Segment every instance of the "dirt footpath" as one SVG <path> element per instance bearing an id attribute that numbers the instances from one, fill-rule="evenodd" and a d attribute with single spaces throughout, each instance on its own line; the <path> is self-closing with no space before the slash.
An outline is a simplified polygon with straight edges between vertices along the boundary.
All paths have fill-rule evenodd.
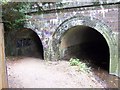
<path id="1" fill-rule="evenodd" d="M 36 58 L 25 58 L 17 59 L 19 58 L 15 58 L 12 60 L 7 59 L 7 67 L 8 75 L 9 87 L 12 88 L 103 88 L 107 86 L 102 82 L 99 80 L 97 80 L 95 79 L 93 74 L 84 74 L 86 73 L 76 71 L 76 67 L 71 66 L 70 67 L 69 62 L 65 61 L 53 61 L 55 62 L 41 60 Z"/>

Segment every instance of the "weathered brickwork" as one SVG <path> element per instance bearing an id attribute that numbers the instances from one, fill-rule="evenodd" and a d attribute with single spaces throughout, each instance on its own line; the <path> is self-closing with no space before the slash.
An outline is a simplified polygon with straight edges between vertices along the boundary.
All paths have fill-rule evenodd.
<path id="1" fill-rule="evenodd" d="M 60 58 L 64 51 L 59 49 L 60 41 L 63 33 L 69 29 L 70 28 L 77 25 L 84 25 L 93 28 L 103 35 L 107 42 L 110 50 L 110 73 L 118 75 L 118 43 L 117 39 L 118 33 L 118 5 L 109 5 L 111 6 L 107 6 L 101 7 L 103 6 L 93 7 L 87 7 L 81 8 L 67 9 L 59 11 L 55 11 L 44 14 L 36 15 L 38 14 L 30 15 L 32 16 L 31 19 L 29 19 L 26 25 L 27 28 L 30 28 L 36 32 L 39 36 L 42 42 L 44 50 L 44 55 L 45 59 L 54 60 L 60 59 Z"/>
<path id="2" fill-rule="evenodd" d="M 81 8 L 73 9 L 65 10 L 58 12 L 57 11 L 50 13 L 38 15 L 32 15 L 32 17 L 29 21 L 27 27 L 32 29 L 33 30 L 37 32 L 41 39 L 43 43 L 45 48 L 46 48 L 48 44 L 46 43 L 50 36 L 54 33 L 58 26 L 66 20 L 72 18 L 70 17 L 79 16 L 90 17 L 91 21 L 94 17 L 95 18 L 106 23 L 107 26 L 110 27 L 111 30 L 117 32 L 118 30 L 118 9 L 117 5 L 112 5 L 108 8 L 104 8 L 104 10 L 100 7 L 94 7 L 96 8 L 91 7 L 87 8 Z"/>

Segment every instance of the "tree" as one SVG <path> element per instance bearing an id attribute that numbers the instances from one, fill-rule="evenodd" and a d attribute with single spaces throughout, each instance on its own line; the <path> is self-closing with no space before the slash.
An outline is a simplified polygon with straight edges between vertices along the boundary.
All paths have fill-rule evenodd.
<path id="1" fill-rule="evenodd" d="M 21 28 L 23 28 L 24 24 L 26 19 L 25 10 L 29 8 L 27 6 L 29 5 L 25 2 L 9 2 L 7 3 L 2 5 L 2 17 L 4 25 L 5 31 L 8 30 L 17 30 Z"/>

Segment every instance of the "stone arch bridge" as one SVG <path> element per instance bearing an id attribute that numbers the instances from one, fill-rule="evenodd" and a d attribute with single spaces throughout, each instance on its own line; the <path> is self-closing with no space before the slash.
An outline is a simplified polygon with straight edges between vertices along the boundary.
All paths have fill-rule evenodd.
<path id="1" fill-rule="evenodd" d="M 105 5 L 104 8 L 102 6 L 88 7 L 77 7 L 61 9 L 46 10 L 44 14 L 32 13 L 28 14 L 32 17 L 27 20 L 25 27 L 30 29 L 37 33 L 42 43 L 44 52 L 44 59 L 51 60 L 67 59 L 73 57 L 77 57 L 82 55 L 83 58 L 87 53 L 85 52 L 87 52 L 93 56 L 95 56 L 101 60 L 102 62 L 102 59 L 106 59 L 107 64 L 109 67 L 109 73 L 115 75 L 120 76 L 120 70 L 118 66 L 120 65 L 120 61 L 118 53 L 119 49 L 118 47 L 119 21 L 119 4 L 113 4 L 109 5 Z M 5 74 L 3 68 L 5 64 L 4 59 L 3 61 L 4 53 L 2 52 L 0 54 L 1 55 L 0 68 L 3 72 L 1 78 L 0 76 L 1 81 L 0 86 L 7 87 L 3 85 L 7 85 L 4 79 L 6 75 Z M 0 27 L 0 35 L 2 36 L 1 40 L 1 44 L 0 49 L 2 51 L 4 50 L 3 39 L 3 33 L 2 31 L 3 27 Z M 101 57 L 97 56 L 98 51 L 101 56 Z M 78 55 L 73 53 L 78 52 Z M 101 58 L 102 56 L 105 58 Z M 84 54 L 84 55 L 81 54 L 85 53 Z"/>
<path id="2" fill-rule="evenodd" d="M 101 54 L 104 56 L 104 54 L 107 49 L 105 49 L 106 48 L 108 47 L 108 53 L 109 61 L 106 63 L 109 63 L 109 73 L 112 74 L 120 76 L 119 72 L 118 71 L 118 65 L 120 65 L 120 60 L 118 60 L 118 36 L 119 24 L 118 26 L 119 18 L 119 6 L 118 4 L 115 4 L 111 5 L 107 5 L 103 7 L 105 8 L 101 8 L 101 6 L 91 7 L 81 7 L 62 9 L 52 10 L 48 10 L 43 14 L 30 13 L 31 18 L 26 22 L 26 27 L 29 28 L 30 28 L 38 34 L 43 45 L 44 53 L 44 58 L 47 59 L 52 60 L 56 60 L 61 59 L 65 57 L 65 54 L 70 54 L 68 55 L 72 56 L 71 53 L 75 53 L 71 51 L 77 50 L 75 49 L 81 50 L 79 46 L 76 45 L 80 44 L 84 44 L 82 43 L 88 44 L 86 43 L 90 44 L 89 42 L 93 43 L 96 45 L 94 47 L 98 46 L 103 38 L 106 43 L 106 47 L 104 49 Z M 102 39 L 101 38 L 99 42 L 99 35 L 96 33 L 98 33 L 101 35 Z M 97 32 L 93 34 L 91 31 Z M 94 42 L 99 43 L 99 44 L 95 44 Z M 88 28 L 90 30 L 87 32 Z M 102 47 L 98 47 L 100 48 L 102 49 Z M 69 32 L 69 34 L 66 33 Z M 105 46 L 104 44 L 103 47 Z M 70 32 L 71 30 L 71 34 Z"/>

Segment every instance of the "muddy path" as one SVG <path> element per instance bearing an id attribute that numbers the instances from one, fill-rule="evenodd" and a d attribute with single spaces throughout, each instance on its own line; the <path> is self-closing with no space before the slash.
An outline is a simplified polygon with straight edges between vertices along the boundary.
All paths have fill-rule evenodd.
<path id="1" fill-rule="evenodd" d="M 9 88 L 105 88 L 107 87 L 105 82 L 100 79 L 96 79 L 93 73 L 88 73 L 88 74 L 81 72 L 75 71 L 77 70 L 75 66 L 73 67 L 71 67 L 68 61 L 47 61 L 41 60 L 37 58 L 23 57 L 25 58 L 12 58 L 12 60 L 8 59 L 7 60 L 7 68 L 8 78 Z"/>

